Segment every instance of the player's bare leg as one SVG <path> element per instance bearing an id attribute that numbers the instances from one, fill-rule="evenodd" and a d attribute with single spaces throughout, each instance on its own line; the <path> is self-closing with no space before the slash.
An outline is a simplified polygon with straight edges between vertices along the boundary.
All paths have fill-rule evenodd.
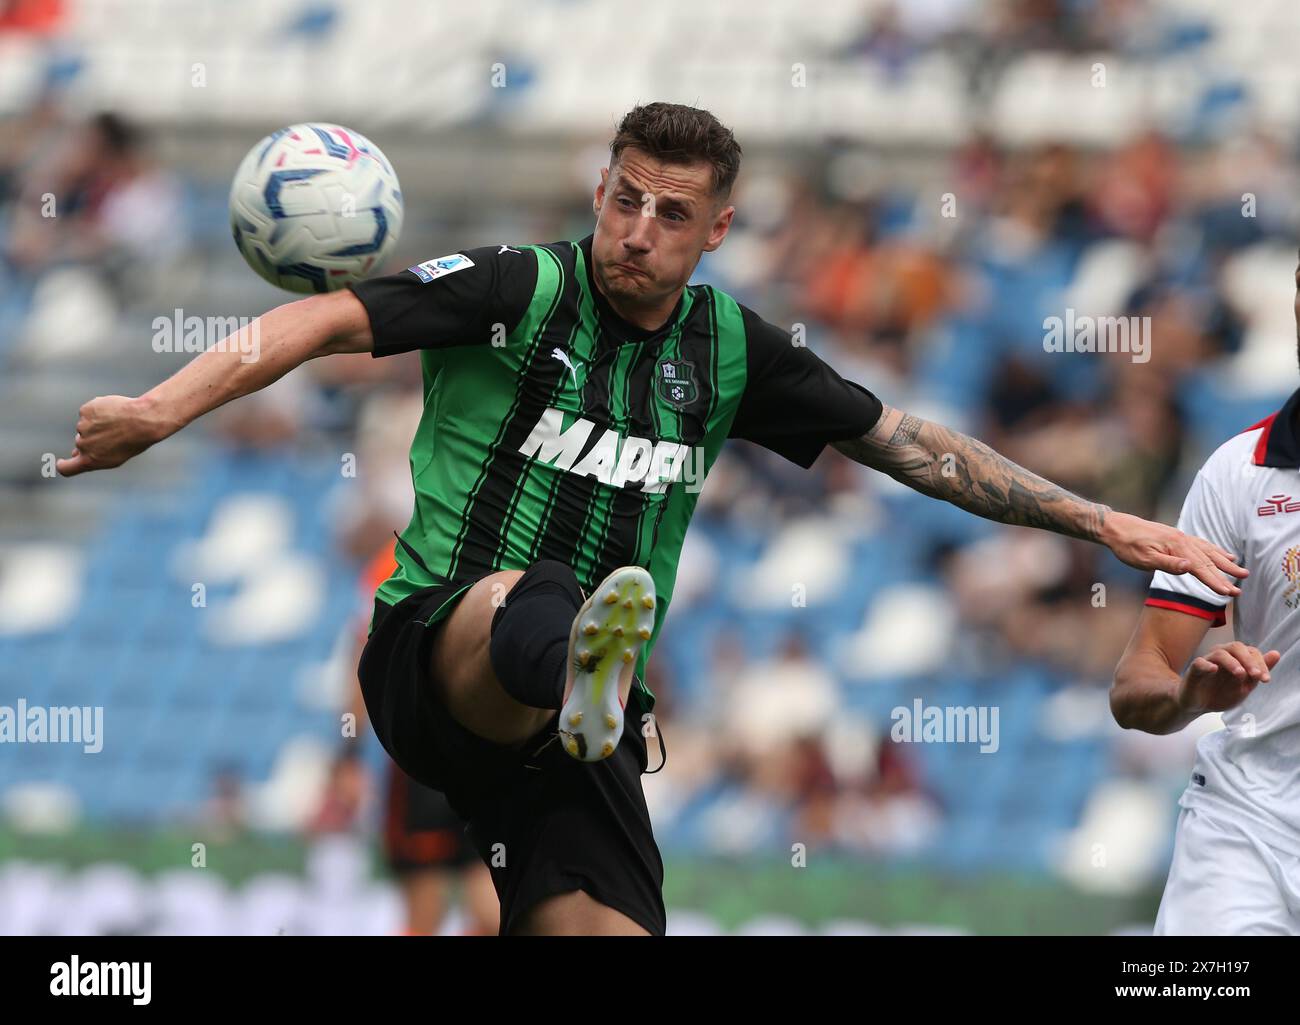
<path id="1" fill-rule="evenodd" d="M 589 597 L 583 594 L 570 567 L 544 560 L 525 571 L 500 571 L 475 582 L 439 629 L 431 646 L 431 674 L 452 716 L 470 731 L 495 743 L 520 745 L 547 727 L 561 707 L 559 729 L 567 751 L 594 761 L 612 755 L 622 735 L 624 711 L 639 654 L 652 635 L 656 604 L 653 580 L 642 567 L 624 567 L 611 573 Z M 511 932 L 535 935 L 648 935 L 649 931 L 624 914 L 602 904 L 581 890 L 544 899 L 519 917 Z"/>
<path id="2" fill-rule="evenodd" d="M 462 905 L 467 921 L 467 933 L 494 936 L 499 932 L 500 913 L 500 903 L 489 871 L 484 864 L 478 863 L 466 867 L 462 875 Z"/>
<path id="3" fill-rule="evenodd" d="M 490 741 L 508 745 L 521 744 L 542 730 L 560 707 L 559 730 L 569 755 L 584 761 L 598 761 L 612 755 L 622 735 L 626 705 L 640 651 L 652 635 L 657 601 L 652 578 L 646 570 L 634 565 L 612 571 L 589 598 L 583 594 L 571 569 L 555 561 L 542 561 L 525 571 L 499 571 L 476 581 L 439 629 L 431 646 L 431 675 L 453 717 L 470 731 Z"/>
<path id="4" fill-rule="evenodd" d="M 408 935 L 425 936 L 436 934 L 440 929 L 449 906 L 450 880 L 446 871 L 439 869 L 425 869 L 407 873 L 401 878 L 400 887 L 407 916 L 406 929 Z"/>
<path id="5" fill-rule="evenodd" d="M 431 646 L 432 676 L 443 700 L 454 718 L 473 733 L 492 742 L 510 745 L 522 743 L 542 729 L 554 714 L 554 710 L 528 706 L 512 698 L 497 677 L 490 656 L 493 617 L 509 592 L 523 575 L 523 571 L 509 570 L 491 574 L 477 581 L 461 599 L 449 617 L 440 627 Z"/>
<path id="6" fill-rule="evenodd" d="M 626 915 L 598 902 L 584 891 L 578 890 L 553 896 L 539 902 L 522 915 L 511 931 L 512 935 L 555 935 L 608 936 L 612 935 L 645 936 L 651 934 Z"/>

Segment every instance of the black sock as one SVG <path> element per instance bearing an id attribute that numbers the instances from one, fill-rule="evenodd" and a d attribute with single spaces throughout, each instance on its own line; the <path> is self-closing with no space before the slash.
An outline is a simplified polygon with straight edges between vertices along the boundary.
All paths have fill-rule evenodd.
<path id="1" fill-rule="evenodd" d="M 562 702 L 566 673 L 568 641 L 574 618 L 584 599 L 573 570 L 563 563 L 553 560 L 542 560 L 530 567 L 517 581 L 493 616 L 489 654 L 496 675 L 509 695 L 526 706 L 547 709 L 559 709 Z"/>

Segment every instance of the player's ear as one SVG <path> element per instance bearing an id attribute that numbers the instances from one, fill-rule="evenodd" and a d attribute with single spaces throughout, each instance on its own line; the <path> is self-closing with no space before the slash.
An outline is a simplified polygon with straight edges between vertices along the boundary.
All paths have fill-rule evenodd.
<path id="1" fill-rule="evenodd" d="M 712 252 L 719 248 L 726 236 L 735 213 L 735 207 L 728 205 L 716 216 L 708 241 L 704 247 L 704 251 Z"/>
<path id="2" fill-rule="evenodd" d="M 606 185 L 609 173 L 609 167 L 601 168 L 600 174 L 601 178 L 595 189 L 593 201 L 593 212 L 598 215 L 603 202 Z"/>

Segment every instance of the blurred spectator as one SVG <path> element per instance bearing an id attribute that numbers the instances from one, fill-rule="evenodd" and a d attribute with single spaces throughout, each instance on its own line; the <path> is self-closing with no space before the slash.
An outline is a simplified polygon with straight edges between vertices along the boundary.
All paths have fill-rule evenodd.
<path id="1" fill-rule="evenodd" d="M 393 531 L 403 529 L 410 518 L 414 497 L 409 456 L 410 445 L 423 411 L 423 394 L 417 390 L 398 391 L 382 389 L 373 392 L 363 401 L 356 428 L 356 476 L 343 491 L 335 522 L 342 548 L 353 558 L 368 557 L 383 544 L 391 547 Z"/>
<path id="2" fill-rule="evenodd" d="M 350 750 L 335 759 L 331 766 L 327 783 L 318 807 L 308 822 L 307 831 L 312 834 L 343 833 L 352 831 L 357 828 L 359 819 L 369 788 L 366 771 L 358 752 Z"/>
<path id="3" fill-rule="evenodd" d="M 907 855 L 921 850 L 935 838 L 942 824 L 942 812 L 936 801 L 924 791 L 897 743 L 880 743 L 874 774 L 841 797 L 835 803 L 832 825 L 834 839 L 854 853 L 884 856 Z"/>
<path id="4" fill-rule="evenodd" d="M 25 169 L 49 159 L 49 151 L 62 130 L 64 116 L 58 93 L 48 89 L 28 108 L 9 118 L 0 118 L 0 205 L 17 200 Z"/>
<path id="5" fill-rule="evenodd" d="M 1178 159 L 1170 144 L 1158 133 L 1148 132 L 1098 161 L 1099 170 L 1092 200 L 1093 209 L 1102 226 L 1113 233 L 1143 241 L 1152 239 L 1171 211 Z"/>
<path id="6" fill-rule="evenodd" d="M 241 775 L 233 766 L 224 765 L 216 768 L 212 775 L 212 792 L 203 811 L 202 822 L 209 836 L 221 842 L 227 842 L 236 838 L 247 829 L 247 815 Z"/>
<path id="7" fill-rule="evenodd" d="M 98 114 L 70 133 L 49 157 L 26 169 L 8 243 L 8 259 L 31 274 L 58 263 L 75 262 L 95 265 L 116 277 L 131 269 L 155 270 L 174 261 L 186 250 L 187 234 L 181 191 L 175 175 L 161 167 L 150 153 L 144 131 L 128 119 L 109 112 Z"/>
<path id="8" fill-rule="evenodd" d="M 836 703 L 836 686 L 834 678 L 824 665 L 810 657 L 805 642 L 798 633 L 788 633 L 776 657 L 751 667 L 733 682 L 727 701 L 728 714 L 724 727 L 744 756 L 762 761 L 776 747 L 794 742 L 799 738 L 824 727 L 833 715 Z"/>
<path id="9" fill-rule="evenodd" d="M 920 50 L 905 30 L 897 5 L 885 2 L 870 13 L 867 25 L 861 36 L 849 46 L 849 52 L 865 57 L 876 62 L 892 77 L 899 77 Z"/>

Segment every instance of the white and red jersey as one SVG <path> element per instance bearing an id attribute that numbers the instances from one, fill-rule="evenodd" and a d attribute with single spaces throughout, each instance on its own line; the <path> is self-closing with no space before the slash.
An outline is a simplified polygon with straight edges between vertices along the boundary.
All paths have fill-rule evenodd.
<path id="1" fill-rule="evenodd" d="M 1209 457 L 1189 490 L 1177 525 L 1185 533 L 1200 536 L 1234 553 L 1251 575 L 1239 584 L 1242 593 L 1232 601 L 1234 638 L 1263 652 L 1276 648 L 1282 655 L 1268 683 L 1259 685 L 1243 703 L 1222 714 L 1225 728 L 1200 738 L 1192 779 L 1179 802 L 1185 807 L 1207 807 L 1249 820 L 1261 837 L 1281 850 L 1300 854 L 1300 423 L 1300 393 L 1295 392 L 1280 411 L 1229 440 Z M 1172 576 L 1159 571 L 1153 577 L 1146 605 L 1184 612 L 1222 626 L 1228 601 L 1191 575 Z"/>

